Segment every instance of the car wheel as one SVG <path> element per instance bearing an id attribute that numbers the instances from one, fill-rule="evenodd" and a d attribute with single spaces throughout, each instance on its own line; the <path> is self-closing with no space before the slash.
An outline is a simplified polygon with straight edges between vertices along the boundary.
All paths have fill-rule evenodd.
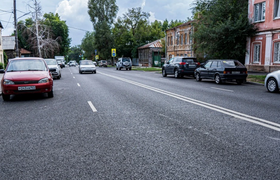
<path id="1" fill-rule="evenodd" d="M 195 75 L 196 81 L 201 81 L 202 80 L 199 73 L 196 73 L 196 77 Z"/>
<path id="2" fill-rule="evenodd" d="M 80 74 L 83 74 L 81 73 L 83 72 L 79 71 Z"/>
<path id="3" fill-rule="evenodd" d="M 9 101 L 10 99 L 10 95 L 7 95 L 3 94 L 3 91 L 2 93 L 2 97 L 4 101 Z"/>
<path id="4" fill-rule="evenodd" d="M 239 86 L 240 85 L 243 83 L 243 80 L 236 80 L 236 82 Z"/>
<path id="5" fill-rule="evenodd" d="M 119 67 L 119 71 L 120 70 L 123 68 Z"/>
<path id="6" fill-rule="evenodd" d="M 221 80 L 220 75 L 217 74 L 215 77 L 215 83 L 217 84 L 221 84 Z"/>
<path id="7" fill-rule="evenodd" d="M 61 78 L 61 75 L 60 75 L 56 78 L 59 79 Z"/>
<path id="8" fill-rule="evenodd" d="M 53 91 L 52 89 L 49 93 L 48 91 L 48 98 L 53 98 L 54 94 L 53 96 Z"/>
<path id="9" fill-rule="evenodd" d="M 118 70 L 118 67 L 116 67 L 116 70 Z"/>
<path id="10" fill-rule="evenodd" d="M 165 77 L 167 76 L 166 71 L 164 68 L 162 71 L 162 76 Z"/>
<path id="11" fill-rule="evenodd" d="M 269 78 L 266 85 L 268 91 L 273 93 L 278 91 L 279 89 L 278 90 L 278 85 L 276 79 L 274 78 Z"/>
<path id="12" fill-rule="evenodd" d="M 128 70 L 128 68 L 125 69 Z"/>
<path id="13" fill-rule="evenodd" d="M 96 74 L 96 71 L 92 72 L 95 74 Z"/>
<path id="14" fill-rule="evenodd" d="M 176 69 L 174 73 L 174 77 L 176 78 L 180 78 L 180 76 L 178 70 Z"/>
<path id="15" fill-rule="evenodd" d="M 130 70 L 132 70 L 131 66 L 129 69 Z"/>

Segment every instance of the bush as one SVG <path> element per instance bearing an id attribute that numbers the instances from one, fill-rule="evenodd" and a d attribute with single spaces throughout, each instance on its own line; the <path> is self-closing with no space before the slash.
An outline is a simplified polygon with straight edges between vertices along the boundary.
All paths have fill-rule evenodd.
<path id="1" fill-rule="evenodd" d="M 4 69 L 4 64 L 0 62 L 0 69 Z"/>

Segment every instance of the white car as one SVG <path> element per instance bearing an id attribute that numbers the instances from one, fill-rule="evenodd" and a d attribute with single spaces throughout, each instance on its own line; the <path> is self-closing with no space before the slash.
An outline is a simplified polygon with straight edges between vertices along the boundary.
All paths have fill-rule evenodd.
<path id="1" fill-rule="evenodd" d="M 267 75 L 265 79 L 264 84 L 268 91 L 271 92 L 278 92 L 280 88 L 280 70 L 279 70 L 268 74 Z"/>
<path id="2" fill-rule="evenodd" d="M 54 79 L 55 78 L 60 79 L 61 77 L 61 68 L 60 66 L 55 59 L 44 59 Z"/>
<path id="3" fill-rule="evenodd" d="M 79 66 L 79 73 L 81 74 L 85 72 L 97 73 L 96 72 L 96 67 L 93 63 L 93 61 L 89 60 L 82 60 L 78 63 L 80 63 Z"/>

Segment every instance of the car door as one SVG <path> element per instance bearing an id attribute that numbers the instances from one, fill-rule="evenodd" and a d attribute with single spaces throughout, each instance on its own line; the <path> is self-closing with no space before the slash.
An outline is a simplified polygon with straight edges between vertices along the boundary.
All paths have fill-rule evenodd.
<path id="1" fill-rule="evenodd" d="M 173 74 L 174 74 L 175 69 L 181 60 L 181 59 L 177 57 L 178 58 L 175 57 L 173 61 L 172 62 L 171 64 L 170 62 L 170 73 Z"/>
<path id="2" fill-rule="evenodd" d="M 209 68 L 208 73 L 208 77 L 212 79 L 213 79 L 217 71 L 217 67 L 218 61 L 213 61 L 210 67 Z"/>
<path id="3" fill-rule="evenodd" d="M 169 74 L 171 74 L 171 64 L 173 64 L 174 58 L 173 59 L 172 57 L 166 65 L 165 70 L 166 68 L 166 73 Z"/>
<path id="4" fill-rule="evenodd" d="M 200 77 L 203 78 L 208 78 L 208 71 L 212 63 L 212 61 L 208 61 L 204 66 L 200 68 Z"/>

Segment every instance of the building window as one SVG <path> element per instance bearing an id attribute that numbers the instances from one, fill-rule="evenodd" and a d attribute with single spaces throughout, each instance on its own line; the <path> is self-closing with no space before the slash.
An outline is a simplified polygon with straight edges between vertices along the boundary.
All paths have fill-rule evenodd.
<path id="1" fill-rule="evenodd" d="M 180 35 L 178 32 L 177 37 L 177 45 L 179 45 L 179 41 Z"/>
<path id="2" fill-rule="evenodd" d="M 192 34 L 191 31 L 190 33 L 189 31 L 189 44 L 192 44 L 192 36 L 191 38 Z"/>
<path id="3" fill-rule="evenodd" d="M 255 22 L 264 21 L 265 19 L 265 7 L 266 9 L 265 5 L 266 6 L 265 2 L 260 3 L 256 4 L 254 6 L 254 20 Z"/>
<path id="4" fill-rule="evenodd" d="M 278 42 L 274 44 L 274 62 L 278 62 L 279 64 L 280 60 L 280 42 Z"/>
<path id="5" fill-rule="evenodd" d="M 259 63 L 260 61 L 260 44 L 255 44 L 254 46 L 253 61 L 255 63 Z"/>
<path id="6" fill-rule="evenodd" d="M 274 18 L 280 18 L 280 0 L 275 0 L 274 13 Z"/>
<path id="7" fill-rule="evenodd" d="M 179 44 L 183 45 L 183 34 L 181 34 L 181 43 Z"/>
<path id="8" fill-rule="evenodd" d="M 187 44 L 187 33 L 185 33 L 185 43 L 183 44 Z"/>
<path id="9" fill-rule="evenodd" d="M 173 45 L 173 36 L 171 36 L 171 45 Z"/>

